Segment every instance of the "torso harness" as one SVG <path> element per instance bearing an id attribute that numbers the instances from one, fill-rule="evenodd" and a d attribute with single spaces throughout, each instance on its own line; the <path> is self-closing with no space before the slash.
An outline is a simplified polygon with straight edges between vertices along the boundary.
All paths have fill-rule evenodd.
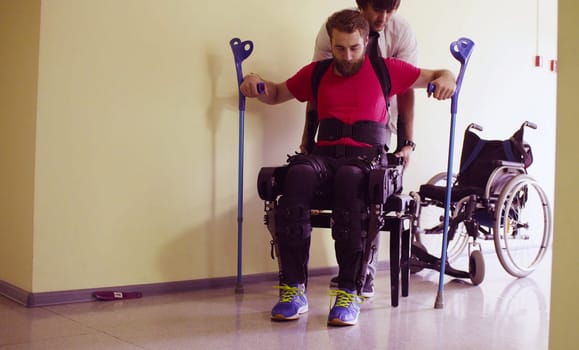
<path id="1" fill-rule="evenodd" d="M 356 147 L 343 145 L 316 147 L 318 151 L 328 155 L 342 156 L 347 155 L 357 156 L 358 155 L 368 155 L 369 151 L 374 153 L 376 148 L 386 150 L 387 139 L 386 125 L 382 123 L 371 121 L 359 121 L 352 124 L 347 124 L 336 118 L 320 119 L 317 140 L 332 141 L 347 137 L 359 142 L 367 143 L 373 146 L 372 148 Z M 389 105 L 389 95 L 391 86 L 390 77 L 386 64 L 383 58 L 379 57 L 369 57 L 373 68 L 380 83 L 387 108 Z M 315 98 L 317 101 L 317 94 L 320 82 L 324 74 L 332 63 L 333 58 L 317 62 L 312 75 L 312 90 Z M 311 117 L 317 119 L 317 113 L 314 115 L 308 115 L 308 127 L 312 128 L 312 122 Z M 315 130 L 310 130 L 309 135 L 315 135 Z M 328 149 L 335 149 L 335 153 Z"/>

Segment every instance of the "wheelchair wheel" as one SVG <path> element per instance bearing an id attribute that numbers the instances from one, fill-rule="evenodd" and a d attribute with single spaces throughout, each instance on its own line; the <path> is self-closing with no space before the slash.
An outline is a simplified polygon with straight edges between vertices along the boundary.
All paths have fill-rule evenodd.
<path id="1" fill-rule="evenodd" d="M 483 255 L 480 250 L 473 250 L 470 255 L 469 260 L 469 274 L 472 284 L 476 286 L 480 284 L 484 280 L 485 274 L 485 264 Z"/>
<path id="2" fill-rule="evenodd" d="M 444 206 L 431 205 L 421 210 L 421 221 L 424 231 L 428 235 L 432 233 L 442 234 L 444 229 Z M 452 262 L 462 255 L 468 245 L 469 239 L 469 235 L 462 221 L 457 226 L 453 239 L 447 241 L 447 258 L 448 262 Z M 427 185 L 446 186 L 447 172 L 442 172 L 435 175 L 428 180 Z M 451 218 L 459 213 L 466 204 L 468 196 L 451 206 Z M 440 239 L 435 245 L 429 244 L 435 251 L 440 250 Z M 456 182 L 457 175 L 453 173 L 452 183 Z"/>
<path id="3" fill-rule="evenodd" d="M 506 185 L 500 195 L 495 209 L 494 240 L 496 252 L 502 265 L 508 273 L 515 277 L 524 277 L 531 273 L 544 256 L 548 247 L 552 231 L 551 212 L 547 196 L 543 190 L 533 178 L 526 174 L 514 176 Z"/>
<path id="4" fill-rule="evenodd" d="M 454 235 L 453 239 L 448 241 L 447 250 L 447 254 L 449 262 L 453 261 L 460 256 L 468 245 L 470 236 L 463 222 L 459 222 L 457 226 Z M 452 217 L 456 217 L 461 211 L 465 209 L 470 197 L 465 197 L 458 201 L 455 205 L 452 214 L 451 212 Z"/>
<path id="5" fill-rule="evenodd" d="M 431 177 L 427 182 L 427 184 L 433 185 L 444 186 L 446 185 L 447 176 L 447 172 L 440 172 Z M 453 184 L 457 179 L 457 174 L 453 173 L 452 180 Z"/>

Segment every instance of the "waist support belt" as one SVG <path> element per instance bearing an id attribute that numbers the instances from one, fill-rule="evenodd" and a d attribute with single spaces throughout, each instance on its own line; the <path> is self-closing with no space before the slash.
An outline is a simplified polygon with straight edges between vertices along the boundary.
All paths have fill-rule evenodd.
<path id="1" fill-rule="evenodd" d="M 361 147 L 345 145 L 340 145 L 322 146 L 316 145 L 313 150 L 313 154 L 318 155 L 334 157 L 340 158 L 345 157 L 360 157 L 365 158 L 368 160 L 374 160 L 386 153 L 385 145 L 377 145 L 370 147 Z"/>
<path id="2" fill-rule="evenodd" d="M 386 127 L 384 124 L 371 121 L 360 121 L 353 124 L 347 124 L 335 118 L 320 119 L 318 135 L 318 140 L 331 141 L 337 140 L 346 137 L 348 137 L 356 141 L 366 143 L 372 145 L 383 145 L 387 143 L 386 136 Z"/>

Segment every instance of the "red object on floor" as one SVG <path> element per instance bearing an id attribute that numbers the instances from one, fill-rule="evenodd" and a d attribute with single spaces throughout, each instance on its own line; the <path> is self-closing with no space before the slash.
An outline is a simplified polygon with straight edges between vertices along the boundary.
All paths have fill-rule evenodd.
<path id="1" fill-rule="evenodd" d="M 96 299 L 106 301 L 124 299 L 130 299 L 141 298 L 143 293 L 139 292 L 131 292 L 109 291 L 98 291 L 93 294 Z"/>

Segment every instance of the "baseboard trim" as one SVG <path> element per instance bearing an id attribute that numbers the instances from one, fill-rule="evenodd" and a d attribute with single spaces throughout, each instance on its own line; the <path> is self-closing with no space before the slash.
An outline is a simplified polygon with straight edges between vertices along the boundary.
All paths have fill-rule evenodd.
<path id="1" fill-rule="evenodd" d="M 54 305 L 75 303 L 96 301 L 93 294 L 97 291 L 105 290 L 123 292 L 141 292 L 143 297 L 150 296 L 183 292 L 195 290 L 221 288 L 230 286 L 235 287 L 235 291 L 240 291 L 243 286 L 238 286 L 239 281 L 235 275 L 231 277 L 215 278 L 138 285 L 122 286 L 116 286 L 96 288 L 49 292 L 31 293 L 4 281 L 0 280 L 0 295 L 12 300 L 21 305 L 27 307 L 38 307 Z M 279 278 L 277 273 L 262 273 L 260 274 L 245 275 L 241 277 L 241 284 L 250 284 L 268 281 L 275 281 Z M 310 276 L 315 276 L 328 275 L 337 273 L 337 267 L 328 267 L 324 268 L 311 269 L 309 272 Z M 378 267 L 379 270 L 385 269 L 389 266 L 388 262 L 379 262 Z"/>
<path id="2" fill-rule="evenodd" d="M 28 292 L 22 289 L 4 281 L 0 280 L 0 295 L 1 295 L 19 304 L 27 306 L 28 302 L 28 299 L 31 293 Z"/>

